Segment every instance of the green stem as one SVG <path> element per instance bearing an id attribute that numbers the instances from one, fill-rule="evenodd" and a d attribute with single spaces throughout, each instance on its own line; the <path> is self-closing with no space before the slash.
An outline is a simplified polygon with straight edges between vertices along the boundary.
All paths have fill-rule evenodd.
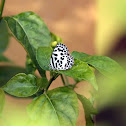
<path id="1" fill-rule="evenodd" d="M 66 75 L 65 77 L 67 85 L 69 85 L 69 81 Z"/>
<path id="2" fill-rule="evenodd" d="M 75 86 L 79 83 L 75 82 L 77 83 L 73 84 L 73 89 L 77 87 Z"/>
<path id="3" fill-rule="evenodd" d="M 40 77 L 45 77 L 46 79 L 46 72 L 40 68 L 41 67 L 37 64 L 36 66 L 40 75 L 42 76 Z"/>
<path id="4" fill-rule="evenodd" d="M 57 72 L 56 75 L 55 73 L 51 79 L 50 79 L 47 87 L 46 90 L 47 91 L 51 84 L 59 75 Z"/>
<path id="5" fill-rule="evenodd" d="M 66 85 L 66 84 L 62 74 L 60 75 L 61 77 L 63 83 L 65 87 Z"/>
<path id="6" fill-rule="evenodd" d="M 2 18 L 3 8 L 4 8 L 5 0 L 1 0 L 0 11 L 0 20 Z"/>

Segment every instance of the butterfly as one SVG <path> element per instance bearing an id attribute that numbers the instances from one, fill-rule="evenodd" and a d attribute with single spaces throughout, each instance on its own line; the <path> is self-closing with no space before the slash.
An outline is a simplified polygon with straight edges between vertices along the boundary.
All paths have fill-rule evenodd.
<path id="1" fill-rule="evenodd" d="M 74 64 L 74 59 L 73 58 L 69 53 L 69 51 L 67 47 L 63 44 L 62 43 L 58 43 L 54 49 L 51 56 L 50 61 L 50 66 L 52 70 L 67 70 L 71 68 Z"/>

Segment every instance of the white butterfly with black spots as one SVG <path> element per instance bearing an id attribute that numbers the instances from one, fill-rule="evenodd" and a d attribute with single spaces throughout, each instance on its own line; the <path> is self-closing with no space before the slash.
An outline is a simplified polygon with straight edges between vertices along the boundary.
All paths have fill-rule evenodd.
<path id="1" fill-rule="evenodd" d="M 67 70 L 71 68 L 74 64 L 74 59 L 73 58 L 69 53 L 69 51 L 67 47 L 63 44 L 62 43 L 58 43 L 54 49 L 51 56 L 50 61 L 50 66 L 52 70 Z"/>

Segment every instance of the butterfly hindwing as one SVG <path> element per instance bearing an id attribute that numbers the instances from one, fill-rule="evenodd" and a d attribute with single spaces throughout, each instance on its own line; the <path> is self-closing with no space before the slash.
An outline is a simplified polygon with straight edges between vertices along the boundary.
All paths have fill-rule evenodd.
<path id="1" fill-rule="evenodd" d="M 66 70 L 71 68 L 74 63 L 74 60 L 72 56 L 70 55 L 69 54 L 69 50 L 68 49 L 64 44 L 60 43 L 58 44 L 57 45 L 54 49 L 51 56 L 50 61 L 50 65 L 53 70 Z"/>

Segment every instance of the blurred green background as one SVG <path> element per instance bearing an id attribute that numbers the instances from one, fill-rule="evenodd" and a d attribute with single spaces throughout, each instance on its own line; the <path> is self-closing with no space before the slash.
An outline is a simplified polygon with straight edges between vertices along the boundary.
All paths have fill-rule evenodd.
<path id="1" fill-rule="evenodd" d="M 97 0 L 97 16 L 98 18 L 96 22 L 96 30 L 95 45 L 95 49 L 97 54 L 104 54 L 102 55 L 109 53 L 112 49 L 113 48 L 117 45 L 119 41 L 122 36 L 125 36 L 126 30 L 126 0 Z"/>

